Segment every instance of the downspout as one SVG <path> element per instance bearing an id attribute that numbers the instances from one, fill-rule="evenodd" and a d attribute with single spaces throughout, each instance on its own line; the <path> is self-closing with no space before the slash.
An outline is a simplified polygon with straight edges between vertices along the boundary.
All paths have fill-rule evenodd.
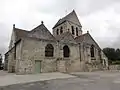
<path id="1" fill-rule="evenodd" d="M 81 44 L 79 42 L 79 51 L 80 61 L 81 63 Z"/>
<path id="2" fill-rule="evenodd" d="M 81 68 L 81 44 L 79 42 L 79 53 L 80 65 L 80 70 Z"/>
<path id="3" fill-rule="evenodd" d="M 14 71 L 11 72 L 16 72 L 16 42 L 15 44 L 14 55 L 14 63 L 15 61 L 14 65 L 15 63 L 14 67 Z M 13 70 L 13 67 L 12 68 Z"/>

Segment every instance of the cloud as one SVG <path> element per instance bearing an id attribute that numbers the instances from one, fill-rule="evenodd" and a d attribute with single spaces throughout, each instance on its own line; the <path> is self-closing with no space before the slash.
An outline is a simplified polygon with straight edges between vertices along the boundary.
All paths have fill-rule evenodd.
<path id="1" fill-rule="evenodd" d="M 0 23 L 0 32 L 1 30 L 0 39 L 0 43 L 1 41 L 0 46 L 0 51 L 3 55 L 7 50 L 8 44 L 9 44 L 10 36 L 11 32 L 9 32 L 9 28 L 6 24 L 2 23 Z"/>
<path id="2" fill-rule="evenodd" d="M 91 35 L 92 35 L 102 48 L 104 47 L 111 46 L 120 47 L 119 44 L 117 45 L 118 42 L 120 37 L 120 30 L 119 32 L 120 24 L 120 18 L 119 20 L 120 13 L 120 9 L 119 11 L 120 5 L 120 0 L 0 0 L 0 13 L 1 11 L 0 18 L 0 30 L 2 34 L 0 34 L 0 42 L 2 42 L 2 44 L 0 46 L 0 52 L 5 53 L 7 49 L 10 40 L 10 36 L 12 31 L 12 25 L 16 23 L 16 27 L 21 28 L 28 30 L 30 30 L 34 28 L 40 24 L 42 20 L 43 20 L 48 29 L 52 32 L 52 28 L 58 20 L 60 18 L 61 18 L 70 12 L 74 9 L 75 9 L 77 14 L 79 17 L 80 21 L 82 24 L 84 33 L 88 30 L 89 30 Z"/>
<path id="3" fill-rule="evenodd" d="M 83 29 L 85 33 L 88 29 L 89 30 L 91 34 L 99 44 L 102 48 L 110 46 L 108 47 L 114 47 L 118 48 L 116 47 L 120 48 L 120 46 L 115 44 L 115 43 L 119 43 L 118 41 L 120 38 L 119 39 L 120 35 L 120 17 L 119 19 L 120 14 L 116 12 L 117 7 L 116 9 L 115 4 L 116 6 L 115 2 L 112 6 L 111 4 L 111 7 L 108 7 L 103 10 L 100 10 L 90 14 L 91 15 L 79 17 L 79 19 L 80 17 L 83 25 Z"/>

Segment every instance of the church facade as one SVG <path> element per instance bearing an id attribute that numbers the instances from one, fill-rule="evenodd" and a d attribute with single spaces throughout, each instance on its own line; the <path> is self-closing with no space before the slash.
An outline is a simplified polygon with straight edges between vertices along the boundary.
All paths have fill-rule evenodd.
<path id="1" fill-rule="evenodd" d="M 13 24 L 13 31 L 11 37 L 11 39 L 8 52 L 6 52 L 5 57 L 5 68 L 3 68 L 9 72 L 13 72 L 17 74 L 24 74 L 35 73 L 54 72 L 70 72 L 83 71 L 87 71 L 102 70 L 108 67 L 108 60 L 106 56 L 104 54 L 99 46 L 92 37 L 89 32 L 88 32 L 84 34 L 82 32 L 82 26 L 74 10 L 73 11 L 61 19 L 58 20 L 58 21 L 53 28 L 53 34 L 50 33 L 50 32 L 45 26 L 43 22 L 40 23 L 42 24 L 38 26 L 30 31 L 25 30 L 17 28 Z"/>

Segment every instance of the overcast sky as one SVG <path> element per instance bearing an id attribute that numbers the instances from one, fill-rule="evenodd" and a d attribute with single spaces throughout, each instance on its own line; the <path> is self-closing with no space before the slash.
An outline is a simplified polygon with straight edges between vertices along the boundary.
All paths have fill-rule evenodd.
<path id="1" fill-rule="evenodd" d="M 90 33 L 98 44 L 99 44 L 101 48 L 107 47 L 111 47 L 120 48 L 120 4 L 120 0 L 0 0 L 0 43 L 0 51 L 1 53 L 5 53 L 8 48 L 8 46 L 10 39 L 12 31 L 13 24 L 15 24 L 17 28 L 26 29 L 26 30 L 30 30 L 34 28 L 40 24 L 43 19 L 44 23 L 48 29 L 52 32 L 52 28 L 58 20 L 60 18 L 61 18 L 70 12 L 74 9 L 76 12 L 83 27 L 83 33 L 87 33 L 86 32 L 88 29 Z"/>

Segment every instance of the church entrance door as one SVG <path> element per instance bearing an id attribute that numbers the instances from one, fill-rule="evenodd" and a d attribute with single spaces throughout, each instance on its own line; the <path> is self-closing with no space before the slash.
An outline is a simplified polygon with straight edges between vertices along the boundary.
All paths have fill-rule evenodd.
<path id="1" fill-rule="evenodd" d="M 41 61 L 37 60 L 35 62 L 35 73 L 40 73 L 41 71 Z"/>

